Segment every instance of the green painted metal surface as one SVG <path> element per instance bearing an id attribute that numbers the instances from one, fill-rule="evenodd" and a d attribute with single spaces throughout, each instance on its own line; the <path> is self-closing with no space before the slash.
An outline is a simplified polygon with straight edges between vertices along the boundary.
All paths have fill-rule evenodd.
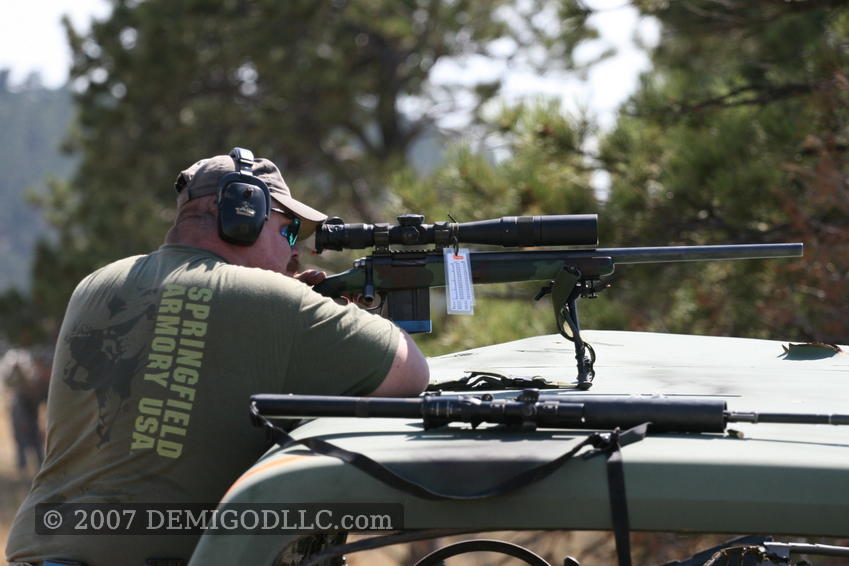
<path id="1" fill-rule="evenodd" d="M 630 520 L 634 530 L 849 536 L 849 428 L 827 425 L 732 424 L 744 438 L 720 434 L 658 434 L 623 449 Z M 849 406 L 849 355 L 813 348 L 786 355 L 781 342 L 728 338 L 600 331 L 587 331 L 584 338 L 595 347 L 597 376 L 589 393 L 563 389 L 559 394 L 697 396 L 723 399 L 734 411 L 846 413 Z M 391 502 L 404 506 L 404 528 L 473 528 L 481 530 L 562 529 L 611 529 L 604 459 L 574 459 L 545 479 L 506 496 L 470 502 L 438 502 L 421 500 L 389 488 L 349 465 L 297 449 L 282 451 L 272 449 L 236 484 L 225 501 L 250 503 Z M 588 431 L 540 431 L 524 433 L 456 425 L 424 432 L 419 422 L 384 419 L 324 419 L 313 421 L 295 430 L 295 437 L 319 436 L 349 450 L 360 451 L 427 487 L 454 493 L 471 493 L 498 482 L 531 465 L 554 459 L 586 436 Z M 470 370 L 488 370 L 503 374 L 534 376 L 568 382 L 574 379 L 572 344 L 552 334 L 430 359 L 433 380 L 454 380 Z M 280 536 L 203 536 L 191 564 L 268 563 L 292 537 Z"/>

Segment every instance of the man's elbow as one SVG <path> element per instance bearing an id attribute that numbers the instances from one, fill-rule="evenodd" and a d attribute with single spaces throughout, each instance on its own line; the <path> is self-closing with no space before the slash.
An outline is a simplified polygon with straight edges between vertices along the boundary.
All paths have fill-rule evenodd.
<path id="1" fill-rule="evenodd" d="M 393 363 L 386 377 L 379 387 L 370 396 L 385 396 L 390 397 L 417 396 L 427 387 L 429 380 L 429 367 L 424 356 L 410 337 L 406 333 L 402 333 Z"/>
<path id="2" fill-rule="evenodd" d="M 408 389 L 403 396 L 416 396 L 420 394 L 425 390 L 429 383 L 430 373 L 429 367 L 424 356 L 420 354 L 413 367 L 410 368 L 407 378 L 403 380 Z"/>

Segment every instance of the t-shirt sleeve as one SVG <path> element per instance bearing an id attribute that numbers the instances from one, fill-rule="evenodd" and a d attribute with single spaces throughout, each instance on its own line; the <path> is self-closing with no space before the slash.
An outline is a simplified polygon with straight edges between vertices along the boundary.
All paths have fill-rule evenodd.
<path id="1" fill-rule="evenodd" d="M 401 332 L 392 322 L 375 314 L 369 313 L 353 305 L 342 306 L 304 286 L 304 290 L 299 311 L 299 331 L 295 337 L 287 373 L 287 390 L 293 393 L 302 393 L 336 395 L 366 395 L 374 391 L 388 374 L 395 356 Z"/>

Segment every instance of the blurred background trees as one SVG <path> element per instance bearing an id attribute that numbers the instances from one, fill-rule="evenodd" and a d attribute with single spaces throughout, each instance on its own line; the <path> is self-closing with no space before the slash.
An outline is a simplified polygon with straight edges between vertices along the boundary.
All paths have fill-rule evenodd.
<path id="1" fill-rule="evenodd" d="M 111 260 L 157 247 L 173 215 L 173 178 L 193 160 L 244 145 L 280 164 L 296 195 L 347 221 L 391 220 L 397 212 L 422 212 L 431 220 L 453 216 L 461 221 L 520 214 L 601 213 L 602 246 L 804 241 L 805 259 L 619 268 L 613 288 L 582 310 L 588 328 L 627 329 L 849 342 L 849 308 L 845 300 L 849 267 L 849 198 L 846 178 L 849 9 L 844 1 L 694 0 L 629 2 L 643 15 L 657 19 L 662 33 L 636 93 L 623 105 L 612 128 L 601 130 L 596 116 L 564 112 L 557 102 L 499 103 L 500 80 L 441 84 L 432 77 L 436 62 L 456 55 L 497 56 L 511 65 L 577 70 L 575 52 L 594 37 L 593 8 L 575 0 L 474 2 L 470 0 L 376 0 L 369 2 L 115 0 L 112 15 L 83 35 L 67 26 L 74 57 L 71 82 L 77 115 L 65 145 L 79 166 L 65 182 L 52 182 L 41 210 L 56 232 L 37 246 L 31 290 L 0 297 L 0 312 L 32 313 L 30 322 L 48 335 L 56 330 L 67 298 L 80 277 Z M 474 317 L 444 317 L 434 304 L 435 334 L 421 340 L 432 354 L 555 330 L 548 304 L 530 302 L 535 286 L 478 287 L 480 301 Z M 445 127 L 443 117 L 454 112 L 467 117 L 461 132 Z M 349 257 L 324 253 L 322 266 L 340 270 Z"/>
<path id="2" fill-rule="evenodd" d="M 67 89 L 50 90 L 43 88 L 38 77 L 32 74 L 17 90 L 9 84 L 9 71 L 0 70 L 0 146 L 3 150 L 0 154 L 3 174 L 0 179 L 0 258 L 0 344 L 5 336 L 17 340 L 22 332 L 39 340 L 50 340 L 52 324 L 42 324 L 47 313 L 40 302 L 32 301 L 30 294 L 32 262 L 35 248 L 39 241 L 48 242 L 52 236 L 43 213 L 33 207 L 32 202 L 36 195 L 35 187 L 45 182 L 55 182 L 56 178 L 69 176 L 73 170 L 73 160 L 57 151 L 57 147 L 66 134 L 66 129 L 73 113 L 73 106 Z"/>
<path id="3" fill-rule="evenodd" d="M 694 267 L 685 265 L 664 267 L 662 272 L 635 267 L 623 271 L 623 284 L 618 288 L 630 327 L 665 331 L 761 337 L 789 336 L 847 343 L 849 307 L 845 299 L 849 277 L 849 191 L 847 169 L 849 93 L 847 40 L 849 36 L 849 12 L 846 2 L 828 1 L 785 3 L 768 0 L 694 1 L 663 2 L 643 1 L 633 3 L 643 12 L 660 20 L 662 39 L 652 53 L 653 69 L 642 77 L 640 89 L 621 110 L 616 128 L 602 142 L 601 159 L 612 180 L 604 216 L 616 244 L 688 244 L 799 241 L 806 243 L 805 257 L 797 261 L 718 263 Z"/>

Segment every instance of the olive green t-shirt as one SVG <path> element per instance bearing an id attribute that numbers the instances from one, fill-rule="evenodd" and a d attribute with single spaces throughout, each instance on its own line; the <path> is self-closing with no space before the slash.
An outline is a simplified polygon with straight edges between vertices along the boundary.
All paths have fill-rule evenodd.
<path id="1" fill-rule="evenodd" d="M 211 252 L 187 246 L 165 245 L 152 254 L 128 258 L 104 267 L 80 282 L 70 301 L 58 341 L 49 396 L 46 459 L 14 522 L 7 548 L 8 561 L 39 561 L 50 558 L 75 559 L 93 566 L 118 563 L 142 565 L 147 557 L 189 557 L 197 539 L 191 536 L 104 536 L 36 535 L 34 507 L 37 503 L 84 502 L 161 502 L 216 503 L 231 483 L 269 447 L 263 430 L 252 427 L 247 413 L 251 393 L 298 393 L 364 396 L 374 391 L 388 373 L 397 348 L 400 332 L 391 322 L 350 305 L 344 308 L 294 279 L 265 270 L 231 265 Z"/>

